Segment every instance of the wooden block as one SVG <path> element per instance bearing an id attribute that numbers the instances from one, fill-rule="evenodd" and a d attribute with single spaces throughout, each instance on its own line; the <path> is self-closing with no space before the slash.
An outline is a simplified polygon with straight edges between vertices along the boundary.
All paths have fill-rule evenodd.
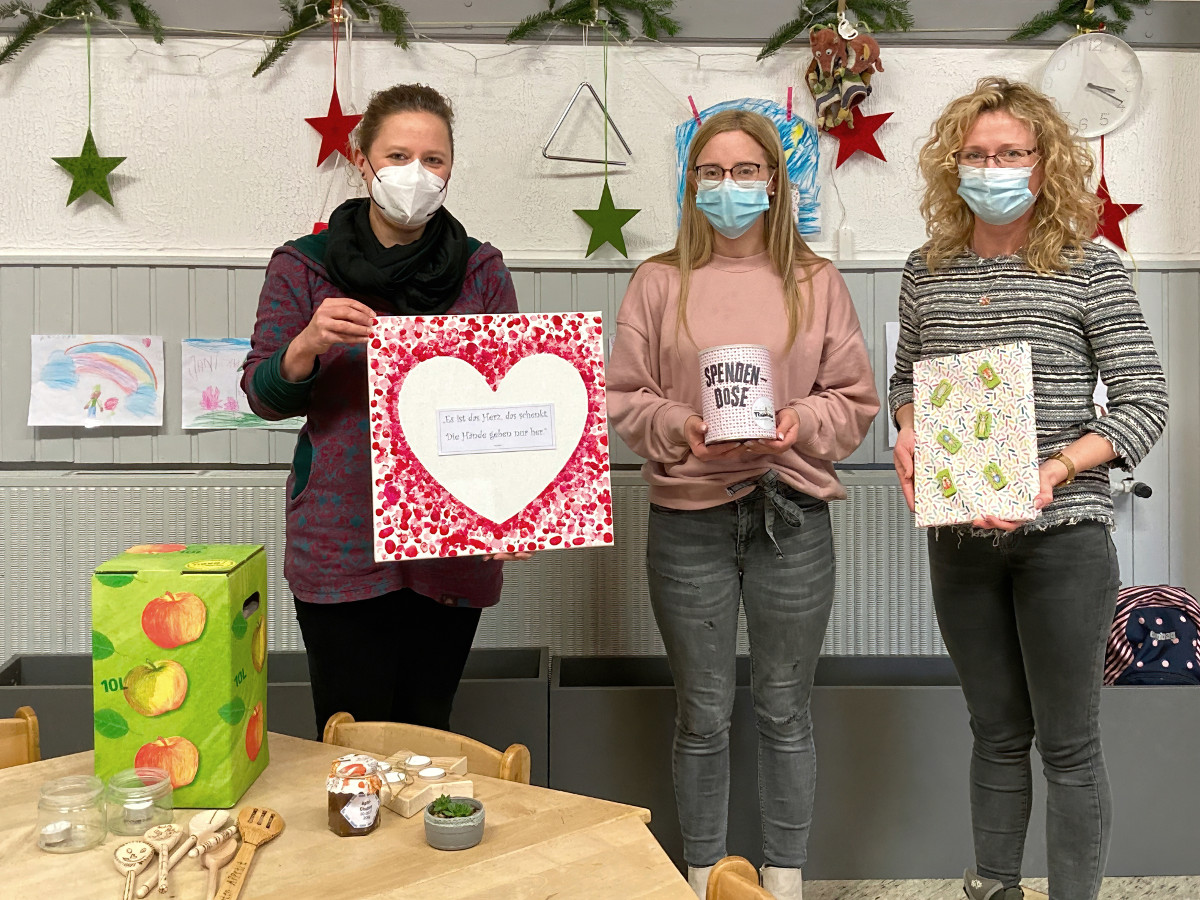
<path id="1" fill-rule="evenodd" d="M 453 757 L 449 756 L 431 757 L 431 766 L 443 768 L 448 775 L 462 775 L 467 773 L 467 758 L 463 756 Z M 390 765 L 395 770 L 403 772 L 405 761 L 410 757 L 418 754 L 414 751 L 403 749 L 398 751 L 383 761 Z"/>
<path id="2" fill-rule="evenodd" d="M 431 766 L 442 768 L 446 774 L 437 780 L 417 779 L 414 783 L 406 784 L 398 780 L 396 776 L 403 775 L 405 761 L 415 753 L 408 750 L 400 750 L 385 761 L 393 768 L 385 779 L 385 788 L 380 797 L 384 807 L 406 818 L 420 813 L 426 805 L 443 794 L 462 797 L 473 797 L 474 786 L 471 780 L 463 778 L 467 771 L 466 757 L 431 757 Z"/>

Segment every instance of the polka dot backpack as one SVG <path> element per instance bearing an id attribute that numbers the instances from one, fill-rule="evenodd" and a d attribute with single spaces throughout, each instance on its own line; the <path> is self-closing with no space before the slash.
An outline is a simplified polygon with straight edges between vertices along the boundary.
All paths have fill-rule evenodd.
<path id="1" fill-rule="evenodd" d="M 1104 684 L 1200 684 L 1200 603 L 1185 590 L 1164 585 L 1128 587 L 1119 591 L 1115 617 L 1107 647 L 1104 676 Z"/>

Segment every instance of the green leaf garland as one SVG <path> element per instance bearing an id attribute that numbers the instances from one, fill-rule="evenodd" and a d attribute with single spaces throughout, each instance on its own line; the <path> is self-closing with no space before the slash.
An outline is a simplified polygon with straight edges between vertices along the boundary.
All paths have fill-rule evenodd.
<path id="1" fill-rule="evenodd" d="M 674 10 L 675 0 L 599 0 L 594 7 L 592 0 L 569 0 L 561 5 L 555 0 L 548 0 L 548 8 L 525 18 L 506 35 L 506 44 L 532 37 L 548 25 L 560 24 L 579 27 L 598 25 L 597 9 L 603 9 L 607 15 L 607 25 L 621 40 L 628 41 L 633 39 L 628 16 L 636 15 L 641 17 L 641 32 L 647 39 L 658 40 L 664 34 L 672 36 L 679 32 L 679 22 L 667 14 Z"/>
<path id="2" fill-rule="evenodd" d="M 330 19 L 333 0 L 282 0 L 280 6 L 289 17 L 288 27 L 270 38 L 271 44 L 253 73 L 255 77 L 272 67 L 289 49 L 300 34 L 327 23 Z M 386 0 L 344 0 L 343 12 L 359 21 L 367 22 L 374 18 L 382 31 L 393 36 L 395 45 L 403 49 L 408 47 L 407 29 L 409 24 L 407 12 L 401 7 Z"/>
<path id="3" fill-rule="evenodd" d="M 150 34 L 155 42 L 161 44 L 165 38 L 159 14 L 145 0 L 48 0 L 40 10 L 24 0 L 0 4 L 0 21 L 23 15 L 26 20 L 0 49 L 0 64 L 10 61 L 42 34 L 62 25 L 87 17 L 102 17 L 111 21 L 122 19 L 121 6 L 126 6 L 138 27 Z"/>
<path id="4" fill-rule="evenodd" d="M 1123 34 L 1133 17 L 1133 6 L 1146 7 L 1151 0 L 1096 0 L 1093 13 L 1087 13 L 1087 0 L 1060 0 L 1053 8 L 1036 15 L 1024 23 L 1010 36 L 1008 40 L 1027 40 L 1041 35 L 1060 24 L 1084 31 L 1103 29 L 1115 34 Z M 1100 11 L 1102 7 L 1112 7 L 1112 18 Z"/>
<path id="5" fill-rule="evenodd" d="M 870 32 L 907 31 L 913 27 L 915 21 L 909 10 L 909 0 L 849 0 L 846 9 L 847 18 L 859 28 Z M 776 53 L 789 43 L 806 34 L 813 25 L 836 20 L 838 4 L 836 0 L 812 1 L 799 4 L 797 15 L 777 29 L 766 42 L 756 58 L 760 61 Z"/>

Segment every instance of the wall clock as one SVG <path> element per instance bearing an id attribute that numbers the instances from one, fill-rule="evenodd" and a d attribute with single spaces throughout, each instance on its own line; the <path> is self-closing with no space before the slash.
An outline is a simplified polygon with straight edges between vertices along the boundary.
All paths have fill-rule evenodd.
<path id="1" fill-rule="evenodd" d="M 1134 50 L 1122 40 L 1106 32 L 1091 32 L 1071 38 L 1053 52 L 1041 80 L 1041 90 L 1054 99 L 1063 114 L 1083 138 L 1094 138 L 1112 131 L 1128 120 L 1140 99 L 1143 83 L 1141 65 Z"/>

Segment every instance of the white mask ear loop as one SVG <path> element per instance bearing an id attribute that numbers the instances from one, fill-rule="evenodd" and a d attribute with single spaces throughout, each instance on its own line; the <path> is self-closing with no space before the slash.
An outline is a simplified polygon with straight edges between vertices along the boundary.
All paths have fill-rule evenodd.
<path id="1" fill-rule="evenodd" d="M 379 179 L 378 174 L 366 153 L 364 153 L 364 158 L 370 167 L 373 174 L 373 178 L 370 182 L 364 178 L 367 184 L 368 195 L 372 203 L 379 207 L 381 211 L 384 211 L 384 207 L 376 201 L 371 190 L 371 181 L 378 181 Z"/>

